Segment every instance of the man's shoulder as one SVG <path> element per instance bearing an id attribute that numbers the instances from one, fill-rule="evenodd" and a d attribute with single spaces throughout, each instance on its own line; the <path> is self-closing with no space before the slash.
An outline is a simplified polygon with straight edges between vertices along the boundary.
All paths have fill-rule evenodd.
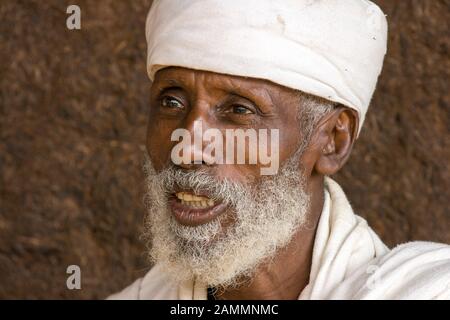
<path id="1" fill-rule="evenodd" d="M 384 255 L 371 261 L 339 286 L 333 294 L 333 298 L 369 299 L 450 299 L 450 245 L 419 241 L 399 245 Z"/>
<path id="2" fill-rule="evenodd" d="M 130 285 L 121 291 L 106 298 L 109 300 L 172 300 L 177 299 L 178 293 L 178 288 L 162 271 L 160 266 L 156 265 L 143 277 L 138 279 Z"/>

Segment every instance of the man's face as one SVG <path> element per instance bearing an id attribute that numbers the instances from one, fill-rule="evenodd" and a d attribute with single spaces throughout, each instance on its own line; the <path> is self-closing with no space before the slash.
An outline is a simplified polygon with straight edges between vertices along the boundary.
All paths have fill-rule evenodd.
<path id="1" fill-rule="evenodd" d="M 194 137 L 194 125 L 201 122 L 203 131 L 213 128 L 224 132 L 228 129 L 253 129 L 257 132 L 264 128 L 270 133 L 274 129 L 279 130 L 279 162 L 284 163 L 298 148 L 302 138 L 298 118 L 299 94 L 294 90 L 277 85 L 268 81 L 231 76 L 182 68 L 171 67 L 161 70 L 157 73 L 151 89 L 151 104 L 148 129 L 147 150 L 157 172 L 172 165 L 171 152 L 178 141 L 171 141 L 171 135 L 177 129 L 182 128 L 188 130 Z M 199 165 L 180 164 L 179 169 L 192 170 L 201 168 L 221 179 L 227 179 L 244 184 L 253 184 L 260 176 L 261 168 L 267 166 L 260 163 L 250 164 L 245 164 Z M 192 153 L 201 153 L 201 150 L 192 150 Z M 227 139 L 224 133 L 224 150 Z M 257 145 L 250 145 L 250 148 L 257 148 Z M 235 143 L 234 150 L 238 147 Z"/>
<path id="2" fill-rule="evenodd" d="M 157 262 L 164 263 L 168 271 L 180 279 L 200 277 L 210 285 L 231 284 L 237 277 L 249 275 L 258 263 L 274 254 L 277 249 L 285 245 L 305 219 L 308 203 L 305 172 L 310 171 L 300 165 L 303 150 L 299 150 L 303 139 L 298 118 L 299 96 L 296 91 L 262 80 L 171 67 L 161 70 L 157 73 L 151 89 L 151 103 L 147 144 L 149 158 L 146 167 L 148 179 L 149 221 L 149 231 L 153 247 L 151 254 Z M 247 160 L 242 164 L 217 164 L 205 155 L 202 162 L 174 164 L 172 151 L 178 142 L 171 139 L 173 131 L 182 128 L 195 135 L 195 126 L 201 122 L 202 130 L 217 129 L 221 132 L 236 129 L 252 129 L 256 132 L 278 130 L 278 140 L 280 170 L 274 176 L 261 176 L 261 168 L 267 166 L 259 161 L 251 165 Z M 200 148 L 192 146 L 188 153 L 204 153 L 205 143 Z M 261 145 L 249 144 L 247 151 Z M 227 144 L 227 137 L 224 133 L 223 149 Z M 273 150 L 273 146 L 268 146 L 267 150 Z M 235 143 L 234 152 L 239 147 Z"/>

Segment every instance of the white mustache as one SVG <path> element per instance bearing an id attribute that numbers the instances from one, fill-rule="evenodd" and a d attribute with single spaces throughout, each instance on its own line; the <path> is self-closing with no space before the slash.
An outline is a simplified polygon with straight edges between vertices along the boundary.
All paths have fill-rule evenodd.
<path id="1" fill-rule="evenodd" d="M 191 190 L 197 194 L 203 194 L 215 201 L 220 201 L 230 206 L 236 206 L 237 202 L 236 195 L 248 195 L 250 191 L 250 187 L 230 180 L 226 178 L 221 179 L 216 176 L 201 169 L 193 171 L 189 171 L 170 166 L 159 173 L 158 175 L 166 195 L 167 196 L 176 192 L 177 188 Z"/>

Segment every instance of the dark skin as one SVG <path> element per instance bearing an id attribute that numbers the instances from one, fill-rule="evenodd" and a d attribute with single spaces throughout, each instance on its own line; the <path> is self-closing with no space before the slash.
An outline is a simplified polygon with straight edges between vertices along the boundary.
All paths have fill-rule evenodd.
<path id="1" fill-rule="evenodd" d="M 297 91 L 265 80 L 227 75 L 176 67 L 170 67 L 158 71 L 151 88 L 151 103 L 147 142 L 147 150 L 157 172 L 171 164 L 171 150 L 177 142 L 172 142 L 170 138 L 173 131 L 178 128 L 193 130 L 193 122 L 201 119 L 204 131 L 208 128 L 227 129 L 279 129 L 279 156 L 280 166 L 295 153 L 303 138 L 299 122 L 296 117 L 298 112 L 299 98 Z M 288 246 L 279 251 L 271 263 L 263 263 L 258 267 L 252 280 L 237 289 L 219 288 L 216 297 L 220 299 L 296 299 L 308 283 L 315 235 L 323 204 L 324 176 L 333 174 L 339 171 L 347 161 L 356 138 L 358 125 L 358 116 L 354 110 L 340 106 L 321 119 L 313 132 L 310 143 L 298 161 L 300 170 L 306 175 L 307 190 L 311 196 L 311 203 L 308 214 L 307 228 L 299 228 Z M 220 180 L 226 178 L 245 184 L 254 184 L 259 181 L 261 164 L 221 165 L 204 163 L 196 164 L 180 164 L 180 169 L 187 170 L 206 169 Z"/>

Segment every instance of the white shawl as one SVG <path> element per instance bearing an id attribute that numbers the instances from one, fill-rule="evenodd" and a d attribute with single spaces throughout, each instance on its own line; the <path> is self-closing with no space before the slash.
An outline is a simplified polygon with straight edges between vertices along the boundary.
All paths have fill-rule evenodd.
<path id="1" fill-rule="evenodd" d="M 315 239 L 309 283 L 301 293 L 298 299 L 450 299 L 450 245 L 422 242 L 413 242 L 401 245 L 392 250 L 388 249 L 368 225 L 364 219 L 355 215 L 344 193 L 338 184 L 329 178 L 325 178 L 325 200 Z M 206 288 L 199 283 L 190 282 L 177 285 L 167 278 L 160 266 L 156 265 L 145 277 L 138 280 L 121 292 L 109 297 L 109 299 L 134 299 L 203 300 L 207 297 Z"/>

